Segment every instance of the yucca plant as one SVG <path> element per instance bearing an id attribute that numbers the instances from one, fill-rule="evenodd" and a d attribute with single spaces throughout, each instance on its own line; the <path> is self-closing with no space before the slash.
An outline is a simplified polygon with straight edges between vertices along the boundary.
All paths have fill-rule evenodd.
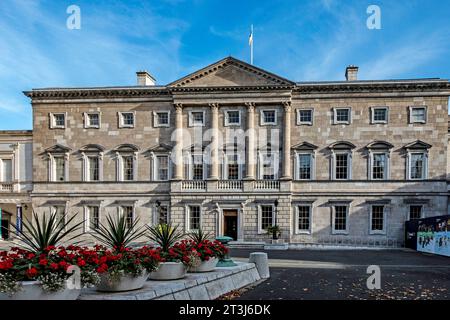
<path id="1" fill-rule="evenodd" d="M 76 217 L 74 214 L 70 219 L 58 218 L 56 212 L 49 215 L 44 214 L 40 215 L 33 211 L 32 216 L 35 223 L 33 223 L 27 218 L 24 219 L 22 224 L 23 228 L 18 228 L 17 226 L 13 225 L 17 233 L 17 237 L 19 241 L 18 246 L 33 252 L 42 252 L 49 247 L 56 247 L 60 246 L 63 239 L 68 242 L 73 240 L 80 236 L 82 232 L 75 234 L 75 232 L 82 228 L 84 221 L 79 222 L 69 226 Z"/>
<path id="2" fill-rule="evenodd" d="M 121 250 L 128 247 L 133 241 L 145 235 L 146 231 L 144 227 L 137 227 L 140 219 L 135 219 L 129 224 L 125 215 L 121 215 L 114 218 L 109 215 L 106 218 L 106 224 L 100 223 L 98 229 L 93 229 L 95 230 L 93 236 L 96 239 L 104 245 L 112 249 Z"/>
<path id="3" fill-rule="evenodd" d="M 204 232 L 200 227 L 198 230 L 192 231 L 189 234 L 188 232 L 188 237 L 197 244 L 205 241 L 206 240 L 210 240 L 211 238 L 212 237 L 210 232 Z"/>
<path id="4" fill-rule="evenodd" d="M 184 235 L 181 231 L 178 230 L 178 225 L 174 226 L 173 227 L 171 223 L 167 224 L 161 224 L 154 226 L 146 226 L 150 234 L 148 235 L 149 239 L 157 243 L 161 248 L 162 252 L 167 252 L 177 241 L 181 240 Z"/>

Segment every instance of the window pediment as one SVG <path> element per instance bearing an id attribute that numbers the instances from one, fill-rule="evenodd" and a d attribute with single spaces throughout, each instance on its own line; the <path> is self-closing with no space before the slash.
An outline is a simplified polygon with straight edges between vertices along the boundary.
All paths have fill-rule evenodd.
<path id="1" fill-rule="evenodd" d="M 420 140 L 417 140 L 404 146 L 404 149 L 409 150 L 426 150 L 432 147 L 433 146 Z"/>
<path id="2" fill-rule="evenodd" d="M 389 150 L 394 147 L 393 145 L 388 142 L 382 141 L 373 141 L 366 146 L 367 149 L 374 150 Z"/>
<path id="3" fill-rule="evenodd" d="M 53 146 L 46 149 L 45 150 L 46 153 L 59 153 L 61 154 L 69 152 L 72 150 L 71 148 L 64 146 L 60 144 L 57 144 Z"/>
<path id="4" fill-rule="evenodd" d="M 147 152 L 166 153 L 169 152 L 174 148 L 172 146 L 167 144 L 161 143 L 159 144 L 154 146 L 147 149 Z"/>
<path id="5" fill-rule="evenodd" d="M 86 145 L 81 148 L 80 149 L 81 152 L 99 153 L 104 151 L 106 149 L 102 146 L 97 144 L 90 144 Z"/>
<path id="6" fill-rule="evenodd" d="M 351 150 L 355 148 L 356 148 L 356 146 L 350 142 L 344 141 L 339 141 L 335 142 L 330 145 L 329 146 L 330 149 L 335 150 Z"/>
<path id="7" fill-rule="evenodd" d="M 315 150 L 319 147 L 315 145 L 304 141 L 304 142 L 298 144 L 292 147 L 291 149 L 295 150 L 299 150 L 310 151 Z"/>
<path id="8" fill-rule="evenodd" d="M 135 152 L 139 151 L 139 148 L 136 146 L 132 144 L 122 144 L 118 146 L 112 151 L 121 152 Z"/>

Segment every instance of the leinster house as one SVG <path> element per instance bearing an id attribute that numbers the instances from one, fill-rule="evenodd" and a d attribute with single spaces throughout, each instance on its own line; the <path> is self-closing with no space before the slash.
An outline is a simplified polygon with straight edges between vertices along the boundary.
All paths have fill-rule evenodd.
<path id="1" fill-rule="evenodd" d="M 29 194 L 30 205 L 37 214 L 55 212 L 63 218 L 75 215 L 79 221 L 84 220 L 85 239 L 109 215 L 126 215 L 130 222 L 139 218 L 139 223 L 151 225 L 169 221 L 186 231 L 202 228 L 216 236 L 226 235 L 241 243 L 270 242 L 269 226 L 279 226 L 281 242 L 293 244 L 338 244 L 388 246 L 402 246 L 406 220 L 446 214 L 448 205 L 447 178 L 448 111 L 449 81 L 440 79 L 379 80 L 358 80 L 358 67 L 350 66 L 342 70 L 342 81 L 295 82 L 231 57 L 228 57 L 166 85 L 161 85 L 146 71 L 137 72 L 137 85 L 120 87 L 56 88 L 34 89 L 24 94 L 31 99 L 33 115 L 32 150 L 32 190 Z"/>

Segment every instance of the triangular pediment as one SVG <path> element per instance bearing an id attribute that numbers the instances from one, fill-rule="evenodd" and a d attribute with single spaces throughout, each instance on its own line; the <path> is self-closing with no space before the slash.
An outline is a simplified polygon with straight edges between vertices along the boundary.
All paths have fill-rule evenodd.
<path id="1" fill-rule="evenodd" d="M 410 143 L 404 146 L 405 149 L 428 149 L 432 147 L 431 145 L 427 143 L 420 140 L 416 140 L 416 141 Z"/>
<path id="2" fill-rule="evenodd" d="M 48 153 L 66 153 L 71 151 L 72 150 L 68 147 L 58 144 L 55 145 L 50 147 L 44 150 Z"/>
<path id="3" fill-rule="evenodd" d="M 305 141 L 303 142 L 298 144 L 292 147 L 291 148 L 295 150 L 308 150 L 306 151 L 314 150 L 318 148 L 318 146 L 314 145 Z"/>
<path id="4" fill-rule="evenodd" d="M 177 87 L 208 87 L 247 86 L 287 85 L 292 85 L 295 83 L 264 70 L 232 57 L 228 57 L 217 62 L 197 71 L 170 84 L 168 86 Z"/>
<path id="5" fill-rule="evenodd" d="M 148 149 L 147 152 L 154 152 L 158 153 L 159 152 L 168 152 L 172 150 L 172 146 L 162 143 L 160 143 Z"/>

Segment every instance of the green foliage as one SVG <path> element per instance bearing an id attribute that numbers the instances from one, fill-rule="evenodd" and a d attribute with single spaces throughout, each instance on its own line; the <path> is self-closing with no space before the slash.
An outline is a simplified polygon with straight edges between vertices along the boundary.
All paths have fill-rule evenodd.
<path id="1" fill-rule="evenodd" d="M 160 224 L 155 226 L 147 227 L 150 233 L 148 237 L 151 240 L 157 243 L 161 248 L 163 252 L 167 252 L 177 241 L 181 240 L 184 235 L 181 231 L 178 230 L 178 225 L 173 227 L 171 223 L 167 224 Z"/>
<path id="2" fill-rule="evenodd" d="M 200 227 L 198 230 L 192 231 L 189 234 L 188 232 L 188 237 L 197 244 L 198 244 L 205 241 L 205 240 L 209 240 L 212 238 L 212 234 L 209 232 L 204 232 Z"/>

